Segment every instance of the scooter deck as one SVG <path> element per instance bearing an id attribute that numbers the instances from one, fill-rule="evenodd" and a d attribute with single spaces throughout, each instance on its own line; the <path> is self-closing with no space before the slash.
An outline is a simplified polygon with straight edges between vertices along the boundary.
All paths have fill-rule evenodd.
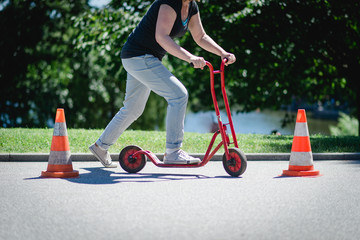
<path id="1" fill-rule="evenodd" d="M 171 168 L 192 168 L 201 167 L 205 165 L 206 163 L 203 161 L 197 164 L 166 164 L 161 161 L 155 154 L 150 151 L 146 150 L 142 150 L 140 151 L 139 151 L 135 154 L 143 154 L 147 156 L 153 163 L 155 165 L 158 167 Z"/>

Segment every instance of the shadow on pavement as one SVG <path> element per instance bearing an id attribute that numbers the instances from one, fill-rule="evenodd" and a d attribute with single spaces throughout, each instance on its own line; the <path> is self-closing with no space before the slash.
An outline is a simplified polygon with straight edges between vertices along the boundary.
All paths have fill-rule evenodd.
<path id="1" fill-rule="evenodd" d="M 216 176 L 212 178 L 223 179 L 241 179 L 244 177 L 241 176 L 237 177 L 233 177 L 229 175 L 225 175 L 227 176 Z"/>
<path id="2" fill-rule="evenodd" d="M 312 176 L 292 176 L 280 175 L 272 178 L 275 179 L 283 179 L 287 178 L 291 179 L 292 177 L 292 179 L 301 178 L 317 178 L 323 176 L 323 174 L 318 174 L 320 175 Z"/>
<path id="3" fill-rule="evenodd" d="M 63 178 L 70 182 L 82 184 L 92 184 L 96 185 L 111 184 L 131 182 L 133 183 L 156 182 L 164 181 L 187 180 L 206 179 L 211 178 L 205 175 L 183 174 L 175 174 L 153 173 L 139 173 L 135 174 L 114 172 L 112 171 L 106 170 L 103 168 L 81 168 L 89 172 L 81 173 L 80 172 L 80 176 L 76 178 Z M 25 178 L 24 180 L 46 179 L 47 178 L 36 177 L 31 178 Z"/>
<path id="4" fill-rule="evenodd" d="M 149 182 L 169 181 L 180 180 L 185 180 L 206 179 L 210 177 L 202 175 L 184 174 L 180 174 L 146 173 L 139 173 L 135 174 L 114 172 L 112 171 L 106 170 L 103 168 L 82 168 L 85 170 L 90 172 L 86 173 L 82 173 L 79 178 L 71 178 L 65 179 L 68 181 L 81 184 L 110 184 L 132 182 L 140 183 Z"/>
<path id="5" fill-rule="evenodd" d="M 134 174 L 123 172 L 119 172 L 111 171 L 105 168 L 93 167 L 95 168 L 81 168 L 87 172 L 80 173 L 80 176 L 76 178 L 62 178 L 64 180 L 75 183 L 81 184 L 85 184 L 102 185 L 106 184 L 127 183 L 143 183 L 167 181 L 189 180 L 208 179 L 214 178 L 231 179 L 242 179 L 242 177 L 221 176 L 217 176 L 211 177 L 203 175 L 195 174 L 182 174 L 160 173 L 138 173 Z M 24 180 L 48 179 L 40 177 L 24 178 Z"/>

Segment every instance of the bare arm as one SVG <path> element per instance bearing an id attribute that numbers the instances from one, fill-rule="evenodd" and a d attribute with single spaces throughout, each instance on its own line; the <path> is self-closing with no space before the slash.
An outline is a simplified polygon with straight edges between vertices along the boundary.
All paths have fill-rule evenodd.
<path id="1" fill-rule="evenodd" d="M 176 12 L 169 6 L 163 3 L 160 7 L 156 27 L 155 38 L 159 45 L 172 55 L 178 58 L 188 62 L 193 63 L 195 68 L 203 68 L 205 65 L 205 61 L 203 58 L 195 56 L 174 42 L 169 35 L 176 19 Z"/>
<path id="2" fill-rule="evenodd" d="M 227 58 L 229 60 L 227 64 L 230 64 L 235 62 L 236 60 L 235 55 L 227 52 L 216 43 L 212 38 L 207 35 L 202 25 L 199 12 L 198 13 L 194 15 L 191 19 L 189 23 L 189 29 L 195 42 L 202 48 L 221 57 L 223 60 L 223 58 Z"/>

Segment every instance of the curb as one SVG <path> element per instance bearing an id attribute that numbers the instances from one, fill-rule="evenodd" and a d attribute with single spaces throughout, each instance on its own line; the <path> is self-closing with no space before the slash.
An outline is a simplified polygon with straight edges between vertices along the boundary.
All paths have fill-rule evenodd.
<path id="1" fill-rule="evenodd" d="M 49 153 L 0 153 L 0 162 L 47 162 L 49 157 Z M 248 161 L 288 161 L 290 157 L 290 153 L 247 153 L 246 156 Z M 360 160 L 360 152 L 358 153 L 313 153 L 313 159 L 316 160 Z M 91 153 L 72 153 L 71 156 L 72 161 L 80 162 L 85 161 L 98 161 Z M 215 154 L 211 161 L 222 161 L 223 154 Z M 202 159 L 204 156 L 204 154 L 190 153 L 191 156 L 198 157 Z M 118 154 L 111 154 L 111 157 L 113 160 L 118 158 Z M 163 154 L 155 154 L 159 159 L 163 159 Z"/>

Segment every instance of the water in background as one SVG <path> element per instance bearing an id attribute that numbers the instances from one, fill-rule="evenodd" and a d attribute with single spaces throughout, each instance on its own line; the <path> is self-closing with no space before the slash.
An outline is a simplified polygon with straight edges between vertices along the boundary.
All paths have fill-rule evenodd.
<path id="1" fill-rule="evenodd" d="M 253 134 L 270 134 L 274 131 L 278 132 L 283 135 L 293 135 L 294 133 L 296 113 L 291 113 L 294 117 L 294 122 L 287 124 L 285 128 L 281 128 L 282 121 L 286 113 L 285 111 L 274 111 L 266 110 L 264 111 L 256 111 L 248 113 L 232 113 L 232 117 L 236 134 L 237 133 L 244 134 L 252 133 Z M 214 131 L 217 126 L 216 116 L 214 111 L 208 111 L 210 112 L 187 113 L 185 121 L 185 132 L 209 133 Z M 330 135 L 329 126 L 331 125 L 335 126 L 338 121 L 312 118 L 312 117 L 310 112 L 306 112 L 309 131 L 310 135 L 319 133 L 325 135 Z M 225 112 L 221 111 L 222 123 L 229 123 Z"/>

